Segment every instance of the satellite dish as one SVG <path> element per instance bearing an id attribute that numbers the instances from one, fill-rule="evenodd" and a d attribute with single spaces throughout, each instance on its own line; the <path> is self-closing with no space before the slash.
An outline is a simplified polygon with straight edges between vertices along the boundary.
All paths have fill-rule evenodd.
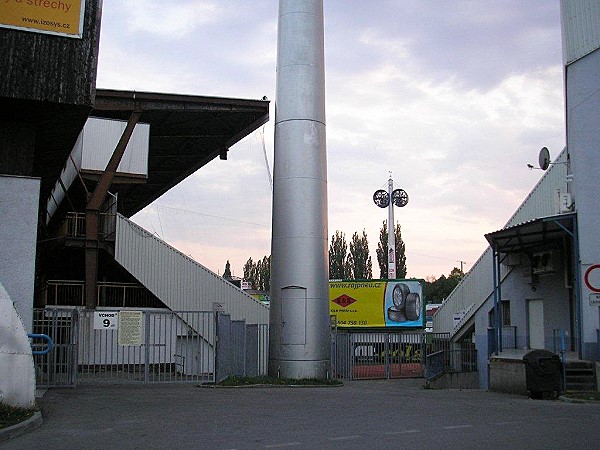
<path id="1" fill-rule="evenodd" d="M 384 208 L 388 206 L 390 201 L 388 192 L 387 191 L 381 189 L 374 192 L 373 196 L 373 200 L 376 205 L 381 208 Z"/>
<path id="2" fill-rule="evenodd" d="M 402 189 L 397 189 L 393 191 L 392 196 L 393 204 L 396 206 L 401 207 L 405 207 L 408 202 L 408 194 Z"/>
<path id="3" fill-rule="evenodd" d="M 540 150 L 539 155 L 539 165 L 540 169 L 544 170 L 548 169 L 548 168 L 550 164 L 550 156 L 549 151 L 547 147 L 544 147 Z"/>

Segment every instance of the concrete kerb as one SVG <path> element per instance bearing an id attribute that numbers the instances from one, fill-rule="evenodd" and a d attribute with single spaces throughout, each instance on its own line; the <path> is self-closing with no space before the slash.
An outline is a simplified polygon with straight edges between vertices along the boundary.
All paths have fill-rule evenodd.
<path id="1" fill-rule="evenodd" d="M 562 395 L 558 397 L 559 402 L 560 401 L 570 403 L 576 403 L 580 404 L 589 403 L 595 404 L 593 403 L 600 403 L 600 401 L 592 399 L 581 399 L 571 398 L 567 396 Z"/>
<path id="2" fill-rule="evenodd" d="M 4 442 L 8 440 L 34 430 L 42 425 L 43 421 L 42 415 L 40 411 L 35 411 L 33 416 L 26 420 L 12 426 L 0 429 L 0 442 Z"/>
<path id="3" fill-rule="evenodd" d="M 196 385 L 200 388 L 223 389 L 229 389 L 252 388 L 330 388 L 341 387 L 345 385 L 341 382 L 340 384 L 330 385 L 322 385 L 314 384 L 316 385 L 290 384 L 252 384 L 244 385 L 228 386 L 224 386 L 213 384 Z"/>

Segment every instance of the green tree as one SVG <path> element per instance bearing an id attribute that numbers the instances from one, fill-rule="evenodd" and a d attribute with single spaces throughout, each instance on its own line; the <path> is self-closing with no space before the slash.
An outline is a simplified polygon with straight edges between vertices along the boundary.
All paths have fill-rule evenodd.
<path id="1" fill-rule="evenodd" d="M 376 251 L 378 264 L 380 269 L 380 279 L 388 279 L 388 239 L 387 220 L 384 220 L 382 227 L 380 230 L 380 237 Z M 400 224 L 397 222 L 394 230 L 395 240 L 396 274 L 396 278 L 401 279 L 406 278 L 407 272 L 405 249 L 405 245 L 402 238 Z"/>
<path id="2" fill-rule="evenodd" d="M 350 268 L 350 274 L 352 279 L 372 279 L 372 263 L 370 255 L 369 257 L 368 241 L 365 229 L 360 237 L 356 231 L 353 235 L 349 247 L 348 264 Z"/>
<path id="3" fill-rule="evenodd" d="M 244 265 L 243 268 L 243 280 L 249 282 L 252 289 L 256 289 L 256 268 L 254 263 L 251 256 Z"/>
<path id="4" fill-rule="evenodd" d="M 329 279 L 346 279 L 350 278 L 350 269 L 348 261 L 348 251 L 344 233 L 336 230 L 335 234 L 332 235 L 331 242 L 329 249 Z"/>
<path id="5" fill-rule="evenodd" d="M 437 279 L 433 276 L 427 277 L 425 284 L 423 288 L 425 298 L 427 299 L 427 303 L 439 303 L 443 302 L 460 282 L 464 275 L 461 269 L 454 267 L 448 276 L 442 275 Z"/>
<path id="6" fill-rule="evenodd" d="M 256 263 L 257 287 L 258 290 L 269 292 L 270 290 L 270 265 L 271 259 L 270 255 L 264 257 Z"/>
<path id="7" fill-rule="evenodd" d="M 255 262 L 250 257 L 243 267 L 244 280 L 250 283 L 252 289 L 270 292 L 270 277 L 271 255 L 265 256 Z"/>
<path id="8" fill-rule="evenodd" d="M 229 260 L 227 260 L 223 274 L 223 278 L 230 279 L 232 278 L 230 264 Z"/>

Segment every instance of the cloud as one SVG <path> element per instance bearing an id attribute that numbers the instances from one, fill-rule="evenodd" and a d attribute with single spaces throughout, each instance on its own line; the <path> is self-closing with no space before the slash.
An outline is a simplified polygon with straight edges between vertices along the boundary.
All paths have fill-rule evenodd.
<path id="1" fill-rule="evenodd" d="M 412 0 L 382 0 L 374 2 L 324 1 L 325 23 L 329 235 L 340 229 L 348 236 L 366 229 L 374 262 L 380 226 L 388 213 L 373 205 L 372 192 L 386 186 L 390 170 L 396 185 L 408 191 L 409 205 L 395 210 L 406 244 L 410 276 L 445 275 L 461 260 L 473 263 L 488 244 L 482 235 L 501 228 L 542 174 L 527 170 L 526 163 L 536 163 L 538 149 L 546 145 L 555 157 L 564 145 L 564 115 L 559 12 L 559 2 L 525 2 L 518 0 L 495 2 Z M 104 1 L 98 83 L 101 87 L 245 98 L 271 98 L 271 120 L 265 127 L 265 143 L 269 162 L 273 163 L 273 127 L 275 98 L 277 2 L 273 0 L 239 1 Z M 186 253 L 191 253 L 210 269 L 222 271 L 228 258 L 237 274 L 250 256 L 255 260 L 270 253 L 271 193 L 258 132 L 233 147 L 227 161 L 214 160 L 135 217 Z"/>
<path id="2" fill-rule="evenodd" d="M 159 2 L 148 0 L 123 0 L 120 6 L 121 13 L 125 16 L 128 31 L 132 33 L 140 32 L 157 35 L 166 40 L 180 39 L 191 33 L 203 25 L 217 22 L 223 18 L 224 11 L 219 2 L 198 0 L 190 1 L 179 1 Z"/>

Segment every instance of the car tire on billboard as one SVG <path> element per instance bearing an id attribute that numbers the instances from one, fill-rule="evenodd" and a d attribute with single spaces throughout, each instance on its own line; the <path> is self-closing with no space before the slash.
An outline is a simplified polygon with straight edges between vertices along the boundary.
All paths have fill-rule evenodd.
<path id="1" fill-rule="evenodd" d="M 422 305 L 420 297 L 418 293 L 410 293 L 407 295 L 405 309 L 407 320 L 414 321 L 418 320 L 421 314 Z"/>
<path id="2" fill-rule="evenodd" d="M 405 304 L 406 298 L 410 291 L 409 287 L 403 283 L 399 283 L 394 286 L 392 296 L 394 305 L 399 309 L 403 308 Z"/>

